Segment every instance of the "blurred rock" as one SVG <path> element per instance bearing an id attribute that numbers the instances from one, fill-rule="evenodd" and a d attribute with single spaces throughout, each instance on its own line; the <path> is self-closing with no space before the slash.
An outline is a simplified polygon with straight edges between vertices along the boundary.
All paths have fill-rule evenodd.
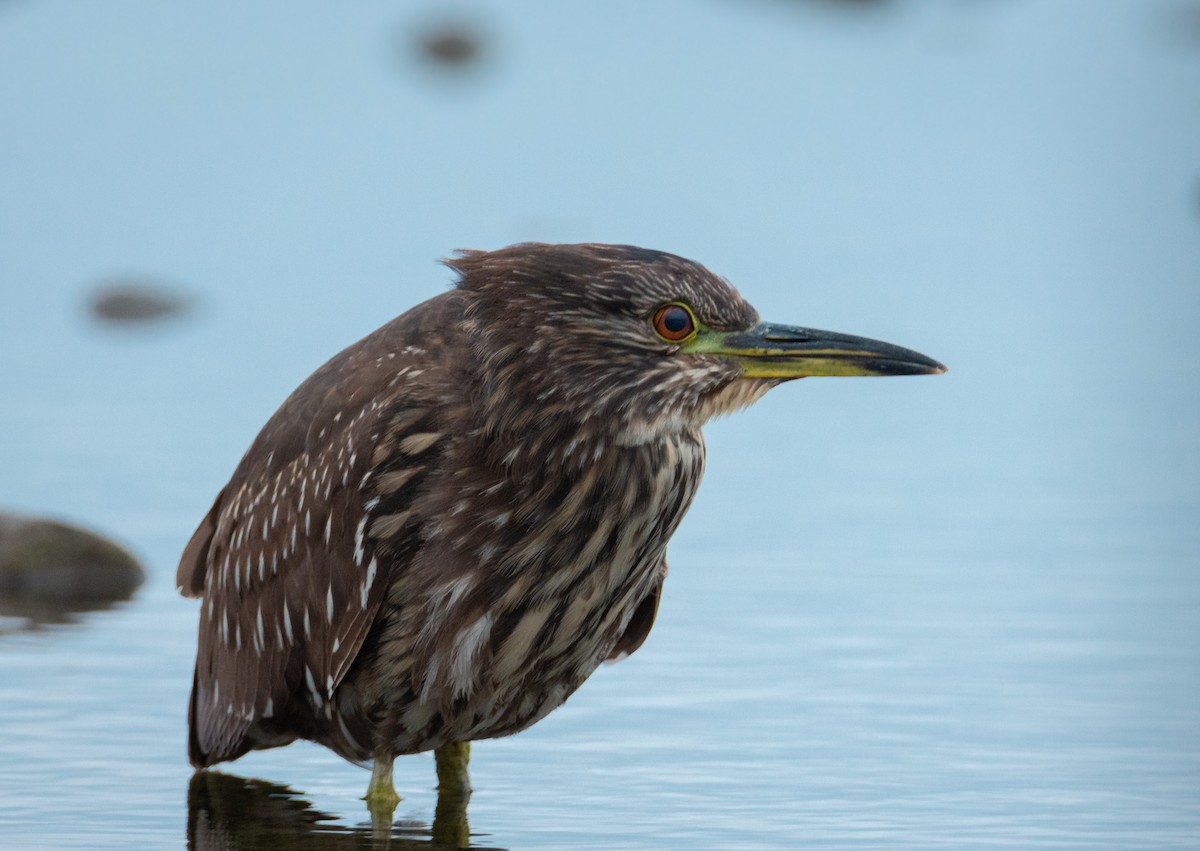
<path id="1" fill-rule="evenodd" d="M 427 67 L 455 75 L 462 75 L 469 71 L 476 71 L 486 53 L 487 41 L 482 27 L 456 18 L 432 21 L 417 27 L 415 31 L 406 28 L 404 45 L 407 53 L 416 48 L 416 58 Z"/>
<path id="2" fill-rule="evenodd" d="M 460 66 L 469 64 L 477 59 L 481 51 L 481 41 L 475 34 L 465 29 L 448 28 L 428 33 L 422 38 L 421 47 L 426 58 L 432 61 L 450 66 Z"/>
<path id="3" fill-rule="evenodd" d="M 182 314 L 189 308 L 189 300 L 166 286 L 152 283 L 129 280 L 110 281 L 101 286 L 93 296 L 90 303 L 90 311 L 96 318 L 113 323 L 137 323 L 150 322 Z"/>
<path id="4" fill-rule="evenodd" d="M 1200 3 L 1193 1 L 1165 5 L 1158 9 L 1158 33 L 1164 46 L 1193 49 L 1200 45 Z"/>
<path id="5" fill-rule="evenodd" d="M 99 604 L 128 599 L 145 579 L 145 572 L 134 556 L 120 546 L 91 532 L 54 521 L 22 517 L 0 512 L 0 607 L 8 614 L 27 612 L 40 619 L 45 610 L 76 610 L 94 608 Z"/>

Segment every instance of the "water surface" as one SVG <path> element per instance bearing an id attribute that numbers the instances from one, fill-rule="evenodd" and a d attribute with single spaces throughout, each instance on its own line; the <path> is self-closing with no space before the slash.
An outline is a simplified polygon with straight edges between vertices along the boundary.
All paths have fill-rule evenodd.
<path id="1" fill-rule="evenodd" d="M 6 618 L 0 638 L 0 847 L 105 848 L 227 846 L 368 847 L 363 771 L 305 743 L 245 757 L 190 791 L 184 727 L 198 607 L 173 592 L 177 554 L 258 428 L 291 388 L 333 352 L 450 282 L 437 256 L 528 239 L 626 241 L 688 254 L 730 278 L 767 318 L 889 339 L 941 358 L 952 370 L 940 378 L 798 382 L 709 430 L 710 472 L 671 549 L 672 572 L 656 629 L 636 656 L 600 671 L 565 707 L 525 734 L 475 746 L 470 824 L 477 846 L 512 848 L 1196 848 L 1200 842 L 1200 396 L 1194 338 L 1200 307 L 1200 48 L 1188 3 L 620 2 L 591 7 L 486 3 L 454 8 L 485 40 L 477 65 L 448 71 L 422 61 L 417 38 L 438 20 L 438 4 L 187 6 L 126 2 L 79 7 L 29 0 L 0 6 L 0 507 L 68 518 L 109 531 L 145 559 L 151 578 L 131 602 L 40 626 Z M 174 281 L 195 303 L 190 315 L 142 330 L 101 327 L 86 314 L 94 285 L 127 276 Z M 400 759 L 397 847 L 430 842 L 435 810 L 431 757 Z"/>

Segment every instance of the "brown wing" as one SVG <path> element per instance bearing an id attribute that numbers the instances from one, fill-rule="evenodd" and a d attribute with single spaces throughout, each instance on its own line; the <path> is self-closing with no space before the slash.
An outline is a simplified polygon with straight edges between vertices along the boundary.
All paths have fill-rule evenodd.
<path id="1" fill-rule="evenodd" d="M 287 743 L 306 727 L 305 717 L 330 717 L 333 693 L 360 650 L 382 600 L 397 553 L 416 548 L 391 546 L 385 557 L 367 533 L 379 501 L 365 485 L 376 471 L 381 447 L 398 439 L 393 424 L 399 409 L 417 427 L 436 415 L 438 351 L 445 339 L 432 332 L 453 316 L 452 292 L 418 307 L 336 356 L 300 386 L 268 422 L 184 550 L 176 580 L 183 594 L 202 597 L 197 658 L 189 716 L 189 757 L 197 767 L 235 758 L 253 747 Z"/>
<path id="2" fill-rule="evenodd" d="M 622 660 L 640 648 L 652 629 L 661 600 L 663 585 L 667 571 L 667 564 L 664 556 L 658 570 L 658 578 L 650 593 L 638 604 L 623 633 L 605 661 L 614 662 Z"/>

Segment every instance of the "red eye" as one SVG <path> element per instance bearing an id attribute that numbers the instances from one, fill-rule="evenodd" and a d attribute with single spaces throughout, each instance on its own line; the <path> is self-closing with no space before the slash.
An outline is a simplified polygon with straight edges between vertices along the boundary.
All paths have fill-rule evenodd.
<path id="1" fill-rule="evenodd" d="M 658 335 L 669 342 L 680 342 L 691 336 L 695 331 L 695 324 L 690 310 L 681 304 L 668 304 L 659 308 L 653 318 L 653 326 Z"/>

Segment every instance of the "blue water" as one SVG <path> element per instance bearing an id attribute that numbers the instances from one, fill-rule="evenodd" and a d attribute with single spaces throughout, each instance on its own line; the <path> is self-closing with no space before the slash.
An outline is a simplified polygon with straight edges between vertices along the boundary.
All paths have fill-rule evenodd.
<path id="1" fill-rule="evenodd" d="M 476 845 L 509 848 L 1200 848 L 1200 367 L 1194 345 L 1200 302 L 1200 35 L 1196 5 L 1184 2 L 855 2 L 783 0 L 580 4 L 73 4 L 12 0 L 0 12 L 0 508 L 67 518 L 110 533 L 140 554 L 151 575 L 133 601 L 62 624 L 0 633 L 0 848 L 184 847 L 189 832 L 185 721 L 197 606 L 173 593 L 177 553 L 259 427 L 293 386 L 330 354 L 451 281 L 435 260 L 458 247 L 496 247 L 519 240 L 632 242 L 692 256 L 734 281 L 766 318 L 889 339 L 942 359 L 952 370 L 938 378 L 802 381 L 709 428 L 709 475 L 671 550 L 672 573 L 654 634 L 633 658 L 602 670 L 563 708 L 525 734 L 475 745 L 470 823 Z M 363 843 L 365 772 L 302 743 L 224 766 L 260 832 L 225 823 L 231 846 Z M 191 314 L 144 329 L 103 328 L 87 316 L 86 300 L 104 281 L 124 275 L 163 282 L 193 299 Z M 484 47 L 477 65 L 450 71 L 421 61 L 413 41 L 445 16 L 474 26 Z M 396 770 L 408 839 L 424 842 L 435 809 L 431 757 L 403 758 Z"/>

